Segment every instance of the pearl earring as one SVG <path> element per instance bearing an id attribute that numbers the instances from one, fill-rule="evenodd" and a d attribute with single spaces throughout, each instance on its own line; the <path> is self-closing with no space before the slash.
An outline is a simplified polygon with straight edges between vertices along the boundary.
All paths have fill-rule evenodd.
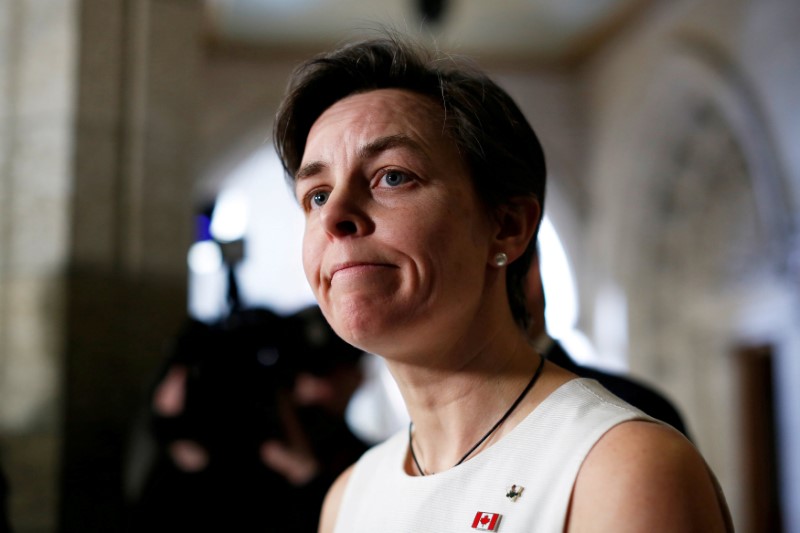
<path id="1" fill-rule="evenodd" d="M 494 257 L 494 264 L 498 267 L 502 267 L 506 265 L 508 261 L 508 257 L 506 253 L 502 252 L 498 252 Z"/>

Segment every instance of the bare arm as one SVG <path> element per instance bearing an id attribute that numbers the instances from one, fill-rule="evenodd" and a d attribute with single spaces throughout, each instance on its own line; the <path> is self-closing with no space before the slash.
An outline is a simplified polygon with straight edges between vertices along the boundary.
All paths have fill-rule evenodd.
<path id="1" fill-rule="evenodd" d="M 341 504 L 343 495 L 354 466 L 351 466 L 341 474 L 333 484 L 329 490 L 324 500 L 323 504 L 318 533 L 333 533 Z"/>
<path id="2" fill-rule="evenodd" d="M 628 422 L 613 428 L 595 445 L 580 470 L 574 488 L 565 532 L 572 533 L 605 532 L 625 533 L 642 532 L 667 533 L 713 533 L 725 531 L 724 515 L 711 477 L 705 462 L 692 444 L 676 431 L 668 427 L 648 422 Z"/>

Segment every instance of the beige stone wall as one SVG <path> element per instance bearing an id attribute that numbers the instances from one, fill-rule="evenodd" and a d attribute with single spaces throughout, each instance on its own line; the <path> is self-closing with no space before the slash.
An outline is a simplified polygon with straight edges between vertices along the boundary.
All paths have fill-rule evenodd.
<path id="1" fill-rule="evenodd" d="M 76 48 L 76 2 L 71 0 L 6 0 L 0 3 L 0 460 L 11 485 L 10 512 L 17 531 L 53 531 L 56 520 L 59 431 L 64 313 L 64 272 L 69 250 L 69 219 L 72 184 L 71 166 L 73 142 Z"/>
<path id="2" fill-rule="evenodd" d="M 80 8 L 81 35 L 77 93 L 71 258 L 66 287 L 67 308 L 64 405 L 60 525 L 63 531 L 121 531 L 125 520 L 124 465 L 129 454 L 135 416 L 145 408 L 145 393 L 186 315 L 186 254 L 193 237 L 193 191 L 197 173 L 197 111 L 200 64 L 203 51 L 201 2 L 182 0 L 82 0 Z"/>
<path id="3" fill-rule="evenodd" d="M 198 65 L 203 50 L 201 2 L 180 0 L 0 0 L 0 459 L 11 486 L 10 513 L 15 532 L 64 531 L 109 531 L 121 529 L 124 516 L 122 472 L 133 417 L 142 404 L 143 392 L 185 315 L 186 252 L 192 237 L 192 206 L 197 148 L 195 141 Z"/>

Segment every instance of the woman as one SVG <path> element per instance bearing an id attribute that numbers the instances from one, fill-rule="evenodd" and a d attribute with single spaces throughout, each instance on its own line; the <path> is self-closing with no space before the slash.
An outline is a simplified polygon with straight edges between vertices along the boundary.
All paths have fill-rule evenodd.
<path id="1" fill-rule="evenodd" d="M 305 63 L 296 72 L 274 128 L 276 144 L 306 217 L 303 267 L 325 316 L 339 335 L 361 349 L 383 356 L 399 386 L 414 424 L 409 429 L 372 450 L 337 480 L 326 497 L 320 532 L 434 532 L 481 530 L 511 532 L 584 531 L 725 531 L 724 506 L 702 457 L 678 432 L 655 422 L 605 391 L 595 382 L 581 379 L 547 362 L 528 344 L 525 332 L 528 320 L 522 285 L 533 252 L 544 200 L 545 164 L 538 139 L 511 98 L 483 75 L 453 62 L 431 58 L 392 38 L 355 43 Z"/>

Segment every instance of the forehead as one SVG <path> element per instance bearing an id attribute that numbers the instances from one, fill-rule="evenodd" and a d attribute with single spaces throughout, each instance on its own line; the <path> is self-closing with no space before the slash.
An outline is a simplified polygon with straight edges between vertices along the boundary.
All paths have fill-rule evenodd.
<path id="1" fill-rule="evenodd" d="M 310 129 L 307 140 L 307 152 L 321 138 L 333 135 L 337 136 L 343 141 L 364 142 L 375 136 L 384 135 L 404 134 L 426 144 L 432 144 L 449 141 L 445 134 L 444 126 L 445 114 L 440 104 L 430 97 L 406 90 L 398 89 L 379 89 L 367 92 L 351 95 L 336 102 L 320 115 Z"/>

